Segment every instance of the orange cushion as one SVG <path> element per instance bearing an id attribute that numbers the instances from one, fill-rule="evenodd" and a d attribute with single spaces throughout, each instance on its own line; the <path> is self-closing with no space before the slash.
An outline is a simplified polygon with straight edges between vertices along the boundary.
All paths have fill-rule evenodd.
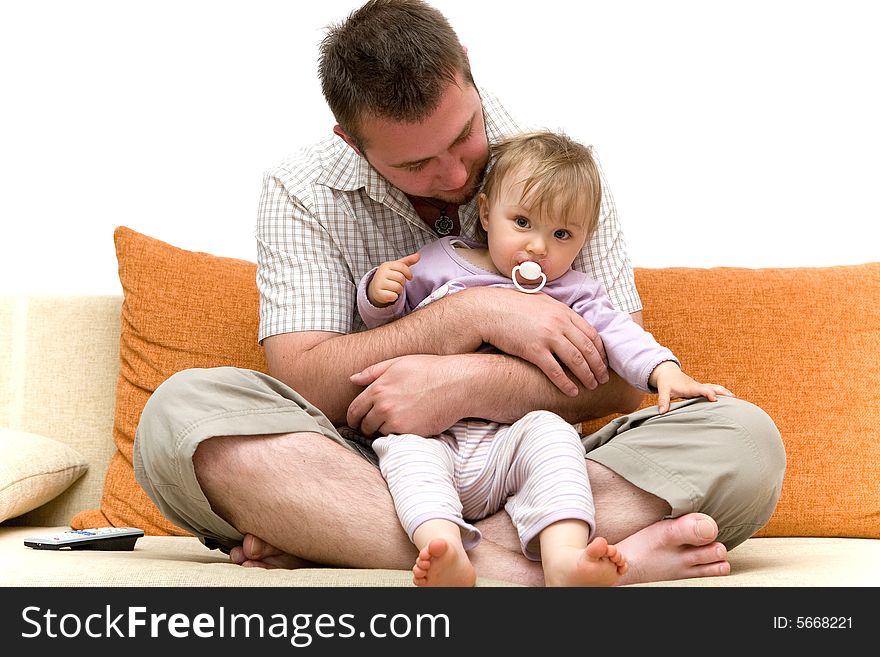
<path id="1" fill-rule="evenodd" d="M 117 449 L 107 471 L 100 509 L 81 512 L 70 522 L 74 528 L 105 526 L 132 526 L 142 528 L 149 534 L 185 534 L 164 518 L 135 480 L 132 465 L 132 447 L 137 424 L 146 401 L 159 384 L 176 372 L 186 368 L 231 365 L 266 371 L 264 355 L 258 344 L 258 293 L 255 282 L 256 265 L 250 262 L 183 250 L 120 226 L 114 234 L 120 279 L 124 294 L 120 348 L 120 372 L 117 384 L 114 430 L 114 439 Z"/>
<path id="2" fill-rule="evenodd" d="M 880 431 L 880 305 L 880 263 L 842 267 L 775 269 L 637 269 L 635 278 L 643 301 L 646 328 L 679 356 L 686 371 L 697 379 L 725 385 L 742 398 L 756 403 L 774 419 L 785 441 L 788 463 L 779 506 L 761 536 L 851 536 L 880 538 Z M 183 250 L 120 226 L 114 234 L 124 295 L 121 346 L 114 438 L 118 450 L 109 467 L 100 510 L 82 512 L 73 521 L 74 527 L 128 525 L 144 528 L 149 534 L 182 533 L 162 517 L 134 480 L 131 459 L 133 437 L 145 401 L 161 382 L 182 368 L 232 365 L 266 371 L 264 356 L 257 342 L 259 304 L 254 263 Z M 586 432 L 611 418 L 583 423 Z M 649 396 L 644 405 L 652 405 L 657 398 Z"/>
<path id="3" fill-rule="evenodd" d="M 777 510 L 758 536 L 839 536 L 880 538 L 880 300 L 880 263 L 822 268 L 757 269 L 725 268 L 703 269 L 636 269 L 636 283 L 643 301 L 645 328 L 679 357 L 685 371 L 698 380 L 725 385 L 741 398 L 757 404 L 773 418 L 783 438 L 787 455 L 787 468 Z M 593 431 L 610 418 L 584 423 L 583 431 Z M 650 395 L 642 406 L 655 405 L 657 396 Z"/>

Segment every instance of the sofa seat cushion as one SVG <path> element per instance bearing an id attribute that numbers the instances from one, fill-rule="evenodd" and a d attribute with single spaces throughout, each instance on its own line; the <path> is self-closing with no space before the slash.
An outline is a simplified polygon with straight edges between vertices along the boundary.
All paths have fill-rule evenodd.
<path id="1" fill-rule="evenodd" d="M 297 587 L 358 586 L 412 586 L 410 571 L 313 568 L 293 570 L 268 570 L 235 566 L 222 552 L 207 549 L 194 537 L 146 536 L 138 540 L 134 552 L 64 551 L 34 550 L 23 546 L 24 537 L 52 532 L 58 528 L 0 528 L 0 558 L 4 564 L 3 586 L 285 586 Z M 729 577 L 692 579 L 649 584 L 641 586 L 880 586 L 880 540 L 828 538 L 752 538 L 729 553 L 732 571 Z M 478 586 L 505 586 L 511 583 L 483 578 L 478 581 Z"/>
<path id="2" fill-rule="evenodd" d="M 340 586 L 395 587 L 412 586 L 412 573 L 404 570 L 309 568 L 295 570 L 244 568 L 230 563 L 228 556 L 218 550 L 209 550 L 194 537 L 165 536 L 145 536 L 137 540 L 134 551 L 36 550 L 23 546 L 24 537 L 53 533 L 62 528 L 2 527 L 0 531 L 0 558 L 4 564 L 1 586 L 118 586 L 131 587 L 164 586 L 193 586 L 204 587 L 221 586 L 336 587 Z M 507 583 L 484 579 L 478 585 L 503 586 Z"/>

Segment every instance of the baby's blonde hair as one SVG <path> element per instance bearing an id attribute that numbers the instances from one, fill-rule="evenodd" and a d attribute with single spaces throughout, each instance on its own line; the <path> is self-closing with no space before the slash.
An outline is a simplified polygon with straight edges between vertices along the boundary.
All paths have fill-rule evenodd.
<path id="1" fill-rule="evenodd" d="M 599 172 L 590 148 L 575 141 L 560 132 L 539 131 L 512 136 L 492 146 L 491 151 L 493 163 L 487 174 L 482 191 L 491 204 L 501 187 L 501 181 L 512 173 L 519 173 L 522 179 L 509 182 L 522 184 L 521 204 L 532 212 L 559 219 L 564 223 L 582 226 L 590 237 L 596 228 L 601 208 L 601 185 Z"/>

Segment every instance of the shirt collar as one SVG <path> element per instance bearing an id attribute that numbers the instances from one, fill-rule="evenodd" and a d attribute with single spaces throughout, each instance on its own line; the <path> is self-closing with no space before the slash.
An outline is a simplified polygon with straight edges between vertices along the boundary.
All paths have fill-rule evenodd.
<path id="1" fill-rule="evenodd" d="M 351 147 L 340 138 L 335 136 L 329 138 L 329 157 L 325 162 L 325 166 L 317 179 L 317 183 L 342 191 L 355 191 L 362 188 L 367 188 L 368 192 L 375 192 L 384 195 L 383 189 L 389 186 L 386 180 L 371 167 L 366 159 L 357 154 Z"/>

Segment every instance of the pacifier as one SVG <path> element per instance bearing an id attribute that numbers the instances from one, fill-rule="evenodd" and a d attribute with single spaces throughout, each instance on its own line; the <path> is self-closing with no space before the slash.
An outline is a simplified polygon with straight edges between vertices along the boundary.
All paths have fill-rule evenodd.
<path id="1" fill-rule="evenodd" d="M 526 261 L 512 268 L 512 281 L 517 289 L 525 293 L 537 293 L 543 288 L 547 281 L 547 276 L 543 273 L 539 264 L 532 261 Z M 517 272 L 525 279 L 529 281 L 540 279 L 542 280 L 536 287 L 528 288 L 521 286 L 517 279 Z"/>

